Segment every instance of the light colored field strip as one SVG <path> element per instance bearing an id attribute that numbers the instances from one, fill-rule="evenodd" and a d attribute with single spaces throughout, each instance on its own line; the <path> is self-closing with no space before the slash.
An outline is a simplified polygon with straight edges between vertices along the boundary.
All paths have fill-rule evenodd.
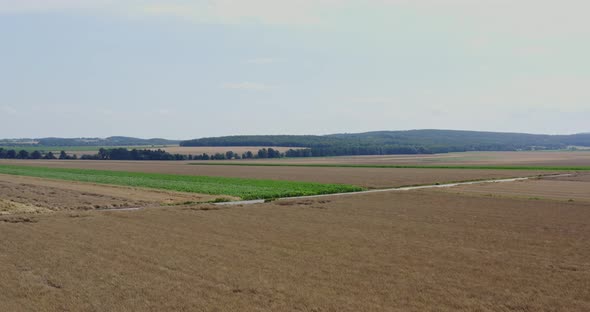
<path id="1" fill-rule="evenodd" d="M 356 192 L 343 193 L 327 194 L 307 196 L 280 198 L 276 200 L 309 199 L 327 197 L 338 196 L 355 195 L 375 193 L 386 192 L 405 191 L 436 188 L 445 188 L 464 185 L 468 185 L 488 183 L 497 183 L 521 181 L 542 177 L 545 178 L 553 178 L 571 176 L 574 174 L 557 174 L 555 175 L 534 176 L 517 178 L 499 179 L 484 180 L 478 181 L 460 182 L 444 184 L 439 184 L 416 186 L 381 189 L 372 190 Z M 238 201 L 219 203 L 214 204 L 216 205 L 247 205 L 264 203 L 266 200 L 248 200 L 244 201 Z"/>

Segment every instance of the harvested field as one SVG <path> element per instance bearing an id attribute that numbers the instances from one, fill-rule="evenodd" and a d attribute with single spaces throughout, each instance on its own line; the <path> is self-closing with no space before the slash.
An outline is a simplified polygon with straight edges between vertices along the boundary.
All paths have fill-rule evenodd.
<path id="1" fill-rule="evenodd" d="M 62 211 L 80 211 L 98 209 L 125 208 L 181 204 L 188 202 L 201 202 L 213 200 L 219 196 L 173 192 L 136 188 L 80 183 L 0 174 L 0 214 L 36 213 Z M 229 199 L 236 199 L 229 196 L 223 196 Z"/>
<path id="2" fill-rule="evenodd" d="M 590 166 L 590 151 L 536 151 L 532 152 L 472 152 L 424 155 L 386 155 L 364 156 L 353 156 L 306 158 L 268 159 L 229 161 L 227 162 L 251 162 L 301 164 L 353 164 L 376 165 L 459 165 L 463 166 L 492 165 L 505 166 L 509 165 L 522 166 Z"/>
<path id="3" fill-rule="evenodd" d="M 190 165 L 186 162 L 152 162 L 130 161 L 65 161 L 29 160 L 25 161 L 5 160 L 0 160 L 0 164 L 4 164 L 51 167 L 56 168 L 75 168 L 140 172 L 193 175 L 281 180 L 349 184 L 370 188 L 380 188 L 460 181 L 532 176 L 548 172 L 529 170 L 474 170 L 452 169 L 411 169 L 401 168 L 397 169 L 371 168 L 321 168 L 299 167 L 259 167 L 225 166 L 206 166 Z M 557 172 L 549 172 L 553 174 Z"/>
<path id="4" fill-rule="evenodd" d="M 551 199 L 569 201 L 586 201 L 590 202 L 590 181 L 581 181 L 561 180 L 557 179 L 538 179 L 504 183 L 490 183 L 458 186 L 447 189 L 443 191 L 483 195 L 488 196 L 497 196 L 518 197 L 532 199 Z"/>
<path id="5" fill-rule="evenodd" d="M 250 151 L 253 153 L 257 153 L 261 149 L 270 147 L 258 146 L 254 147 L 250 146 L 232 146 L 226 147 L 222 146 L 218 147 L 193 147 L 173 146 L 162 148 L 162 149 L 169 153 L 187 155 L 191 154 L 196 155 L 206 153 L 210 155 L 217 153 L 224 153 L 228 151 L 232 151 L 241 155 L 243 153 Z M 299 149 L 295 147 L 272 147 L 272 148 L 281 152 L 285 152 L 290 149 Z"/>
<path id="6" fill-rule="evenodd" d="M 584 172 L 582 173 L 578 173 L 575 175 L 571 176 L 567 176 L 561 177 L 551 178 L 551 180 L 568 181 L 575 181 L 586 182 L 590 182 L 590 173 Z M 550 178 L 545 178 L 548 179 Z"/>
<path id="7" fill-rule="evenodd" d="M 200 210 L 198 206 L 152 209 L 128 212 L 96 212 L 77 215 L 60 214 L 5 218 L 0 223 L 0 268 L 0 303 L 4 311 L 212 311 L 572 311 L 590 311 L 590 204 L 467 196 L 431 191 L 412 191 L 400 193 L 384 193 L 316 200 L 300 200 L 214 210 Z"/>

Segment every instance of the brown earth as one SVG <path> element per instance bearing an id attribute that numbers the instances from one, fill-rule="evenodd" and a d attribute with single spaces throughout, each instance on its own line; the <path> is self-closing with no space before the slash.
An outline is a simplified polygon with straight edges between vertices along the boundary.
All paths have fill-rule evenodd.
<path id="1" fill-rule="evenodd" d="M 467 185 L 463 185 L 445 189 L 441 189 L 441 191 L 474 194 L 488 196 L 498 196 L 519 197 L 533 199 L 552 199 L 570 201 L 586 201 L 590 202 L 590 174 L 581 173 L 571 177 L 567 177 L 546 179 L 538 179 L 501 183 L 491 183 Z"/>
<path id="2" fill-rule="evenodd" d="M 590 166 L 590 151 L 535 151 L 533 152 L 472 152 L 424 155 L 386 155 L 364 156 L 318 157 L 320 158 L 299 158 L 275 159 L 239 160 L 239 162 L 248 162 L 310 164 L 356 164 L 379 165 L 492 165 L 551 166 Z"/>
<path id="3" fill-rule="evenodd" d="M 122 208 L 181 204 L 187 202 L 202 202 L 212 200 L 219 196 L 173 192 L 148 189 L 113 186 L 43 179 L 28 177 L 5 175 L 0 174 L 0 215 L 19 213 L 37 213 L 68 210 L 84 210 Z"/>
<path id="4" fill-rule="evenodd" d="M 199 206 L 158 208 L 136 211 L 69 213 L 6 218 L 0 222 L 0 311 L 21 311 L 590 311 L 590 203 L 468 196 L 423 190 L 417 191 L 346 196 L 313 200 L 283 201 L 253 206 L 206 210 Z"/>
<path id="5" fill-rule="evenodd" d="M 209 166 L 189 165 L 185 162 L 177 162 L 107 161 L 87 161 L 31 160 L 18 161 L 13 160 L 0 160 L 0 164 L 24 165 L 48 167 L 69 168 L 78 168 L 174 174 L 233 177 L 267 179 L 350 184 L 371 188 L 380 188 L 427 184 L 443 183 L 459 181 L 532 176 L 549 173 L 541 171 L 521 170 L 483 170 L 439 169 L 371 168 L 325 168 L 303 167 L 259 167 L 237 166 Z"/>
<path id="6" fill-rule="evenodd" d="M 570 176 L 566 176 L 551 178 L 550 179 L 550 180 L 567 181 L 575 181 L 586 182 L 590 182 L 590 172 L 581 172 L 583 173 L 578 173 L 574 175 Z M 550 178 L 545 178 L 545 179 L 549 179 Z"/>

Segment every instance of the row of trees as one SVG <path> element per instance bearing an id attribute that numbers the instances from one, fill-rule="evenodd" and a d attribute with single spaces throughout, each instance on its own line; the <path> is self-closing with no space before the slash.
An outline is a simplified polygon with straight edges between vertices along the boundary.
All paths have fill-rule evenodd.
<path id="1" fill-rule="evenodd" d="M 248 151 L 242 154 L 236 153 L 232 151 L 228 151 L 224 153 L 217 153 L 210 155 L 206 153 L 195 155 L 171 154 L 161 149 L 153 150 L 146 149 L 142 150 L 135 149 L 129 150 L 125 148 L 117 148 L 109 149 L 101 148 L 97 154 L 93 155 L 83 155 L 80 159 L 89 160 L 169 160 L 222 160 L 243 159 L 266 158 L 278 158 L 283 157 L 286 155 L 273 148 L 264 148 L 255 153 Z"/>
<path id="2" fill-rule="evenodd" d="M 7 150 L 0 148 L 0 159 L 77 159 L 76 155 L 68 155 L 65 151 L 61 151 L 57 157 L 53 152 L 46 152 L 37 150 L 30 152 L 26 150 L 20 150 L 18 151 L 13 149 Z"/>
<path id="3" fill-rule="evenodd" d="M 80 159 L 85 160 L 164 160 L 168 161 L 179 160 L 222 160 L 245 159 L 260 159 L 290 157 L 308 157 L 312 156 L 312 149 L 307 149 L 289 150 L 285 153 L 281 153 L 279 150 L 271 148 L 264 148 L 255 153 L 248 151 L 241 154 L 230 151 L 223 153 L 217 153 L 210 155 L 206 153 L 195 155 L 171 154 L 161 149 L 153 150 L 146 149 L 140 150 L 137 149 L 115 148 L 110 149 L 100 148 L 97 154 L 91 155 L 86 154 L 81 156 Z M 6 150 L 0 147 L 0 159 L 78 159 L 77 155 L 68 155 L 65 151 L 61 151 L 57 156 L 52 152 L 46 152 L 37 150 L 30 152 L 26 150 Z"/>

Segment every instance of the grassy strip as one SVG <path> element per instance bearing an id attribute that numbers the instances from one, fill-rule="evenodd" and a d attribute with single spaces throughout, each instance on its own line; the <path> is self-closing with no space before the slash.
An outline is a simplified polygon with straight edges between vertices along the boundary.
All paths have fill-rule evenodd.
<path id="1" fill-rule="evenodd" d="M 241 163 L 231 162 L 233 163 L 223 162 L 216 163 L 208 162 L 201 163 L 190 163 L 190 165 L 223 166 L 242 166 L 265 167 L 309 167 L 332 168 L 391 168 L 414 169 L 468 169 L 491 170 L 525 170 L 548 171 L 586 171 L 590 170 L 590 166 L 584 166 L 572 167 L 566 166 L 562 167 L 556 166 L 499 166 L 487 165 L 483 166 L 453 165 L 382 165 L 360 164 L 297 164 L 275 163 Z"/>
<path id="2" fill-rule="evenodd" d="M 85 182 L 137 187 L 142 187 L 203 194 L 236 196 L 246 200 L 327 194 L 360 191 L 364 189 L 360 187 L 341 184 L 326 184 L 303 182 L 233 178 L 221 177 L 197 176 L 146 173 L 115 171 L 79 169 L 71 169 L 0 165 L 0 174 L 5 174 Z"/>

